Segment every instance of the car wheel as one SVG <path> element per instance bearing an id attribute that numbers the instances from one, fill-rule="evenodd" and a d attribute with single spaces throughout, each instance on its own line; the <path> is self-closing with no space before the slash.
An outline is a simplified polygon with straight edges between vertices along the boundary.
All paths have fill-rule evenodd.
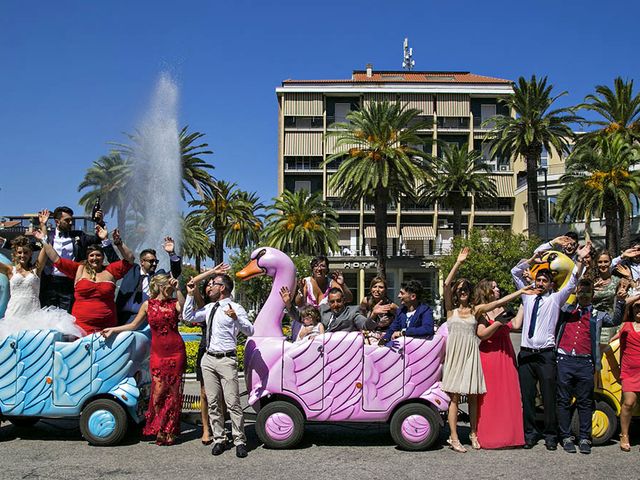
<path id="1" fill-rule="evenodd" d="M 618 420 L 614 409 L 609 404 L 604 401 L 596 401 L 595 408 L 592 418 L 592 445 L 602 445 L 607 443 L 614 436 L 618 426 Z M 577 409 L 572 416 L 572 430 L 577 439 L 579 432 L 579 419 Z"/>
<path id="2" fill-rule="evenodd" d="M 426 405 L 418 403 L 412 403 L 401 407 L 395 412 L 391 420 L 390 427 L 390 431 L 393 439 L 400 448 L 414 451 L 421 450 L 425 450 L 432 446 L 440 434 L 440 419 L 433 409 Z"/>
<path id="3" fill-rule="evenodd" d="M 298 444 L 302 439 L 304 432 L 304 416 L 297 407 L 290 403 L 285 401 L 274 401 L 262 407 L 257 415 L 255 427 L 258 436 L 267 448 L 282 449 L 291 448 Z"/>
<path id="4" fill-rule="evenodd" d="M 97 446 L 105 446 L 114 445 L 120 443 L 126 434 L 128 425 L 128 420 L 127 415 L 123 407 L 117 401 L 102 398 L 90 402 L 82 411 L 80 418 L 80 429 L 83 437 L 91 444 Z"/>

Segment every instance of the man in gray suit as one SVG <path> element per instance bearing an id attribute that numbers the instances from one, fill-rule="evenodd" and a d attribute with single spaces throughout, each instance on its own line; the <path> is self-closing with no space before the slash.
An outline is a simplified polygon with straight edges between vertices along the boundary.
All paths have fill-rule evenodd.
<path id="1" fill-rule="evenodd" d="M 377 328 L 377 322 L 371 318 L 366 317 L 360 313 L 358 306 L 346 306 L 343 291 L 338 288 L 331 288 L 328 294 L 328 304 L 320 305 L 319 309 L 321 320 L 326 332 L 371 330 Z"/>

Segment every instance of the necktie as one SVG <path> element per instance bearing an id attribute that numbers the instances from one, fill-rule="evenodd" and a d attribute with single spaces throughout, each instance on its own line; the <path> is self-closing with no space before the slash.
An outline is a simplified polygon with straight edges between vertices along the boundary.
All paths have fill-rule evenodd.
<path id="1" fill-rule="evenodd" d="M 206 344 L 207 352 L 209 349 L 212 333 L 213 321 L 214 317 L 217 310 L 220 305 L 219 302 L 216 302 L 213 307 L 207 321 L 207 340 Z"/>
<path id="2" fill-rule="evenodd" d="M 541 296 L 537 296 L 535 301 L 534 304 L 529 327 L 528 332 L 528 338 L 532 338 L 534 334 L 537 318 L 538 311 L 540 302 L 542 298 Z"/>
<path id="3" fill-rule="evenodd" d="M 148 275 L 142 275 L 141 274 L 139 283 L 134 296 L 134 302 L 139 305 L 143 303 L 144 284 L 145 278 L 148 278 Z"/>
<path id="4" fill-rule="evenodd" d="M 332 324 L 335 319 L 335 314 L 332 313 L 332 314 L 329 321 L 327 326 L 327 330 L 329 330 Z"/>

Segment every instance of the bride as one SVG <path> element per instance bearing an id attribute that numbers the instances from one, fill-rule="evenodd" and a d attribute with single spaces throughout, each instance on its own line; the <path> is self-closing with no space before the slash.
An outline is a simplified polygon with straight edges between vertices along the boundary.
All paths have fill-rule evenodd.
<path id="1" fill-rule="evenodd" d="M 25 236 L 19 236 L 12 241 L 12 256 L 13 266 L 0 262 L 0 273 L 5 274 L 9 279 L 10 298 L 6 309 L 4 318 L 0 320 L 0 339 L 22 330 L 54 329 L 66 334 L 83 337 L 84 333 L 75 323 L 74 317 L 63 310 L 53 307 L 41 309 L 39 297 L 40 285 L 40 276 L 46 262 L 46 254 L 42 248 L 35 263 L 32 262 L 33 248 L 30 240 Z M 46 220 L 49 216 L 49 212 L 45 210 L 39 213 L 40 226 L 46 233 Z"/>

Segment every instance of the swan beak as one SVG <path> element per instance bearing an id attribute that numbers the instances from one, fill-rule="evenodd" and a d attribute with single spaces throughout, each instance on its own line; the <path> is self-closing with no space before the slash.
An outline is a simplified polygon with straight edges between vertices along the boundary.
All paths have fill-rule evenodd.
<path id="1" fill-rule="evenodd" d="M 263 274 L 266 272 L 258 264 L 257 259 L 253 259 L 240 271 L 236 273 L 237 277 L 243 280 L 247 280 Z"/>

